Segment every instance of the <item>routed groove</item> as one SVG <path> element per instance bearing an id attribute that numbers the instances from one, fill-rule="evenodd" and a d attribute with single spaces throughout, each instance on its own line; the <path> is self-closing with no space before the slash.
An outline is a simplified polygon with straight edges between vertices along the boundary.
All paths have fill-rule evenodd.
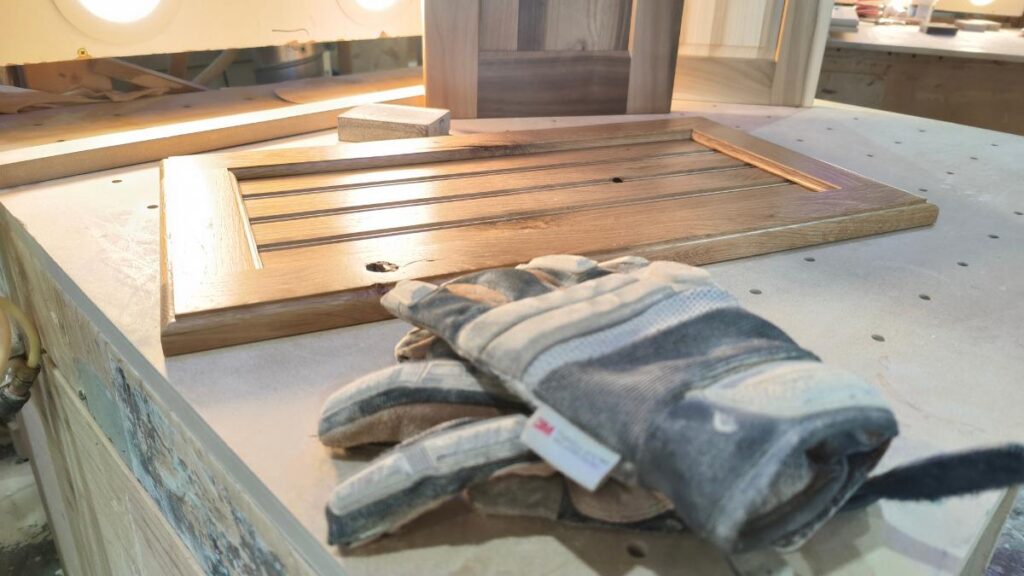
<path id="1" fill-rule="evenodd" d="M 353 187 L 439 180 L 478 174 L 504 174 L 543 169 L 555 166 L 582 166 L 614 161 L 712 152 L 710 148 L 689 140 L 675 140 L 646 143 L 603 146 L 594 148 L 434 162 L 383 169 L 377 168 L 276 177 L 243 179 L 239 181 L 241 194 L 247 198 L 300 194 Z"/>
<path id="2" fill-rule="evenodd" d="M 357 261 L 360 269 L 368 262 L 383 260 L 398 262 L 421 260 L 425 263 L 411 268 L 418 277 L 431 277 L 445 264 L 445 254 L 454 253 L 467 268 L 493 266 L 495 261 L 514 262 L 524 253 L 650 254 L 647 245 L 677 244 L 708 239 L 711 243 L 728 234 L 727 253 L 749 255 L 863 235 L 841 224 L 848 217 L 877 210 L 879 205 L 887 205 L 886 213 L 871 223 L 861 224 L 873 233 L 903 227 L 906 221 L 934 221 L 935 208 L 917 198 L 887 187 L 865 187 L 852 196 L 841 193 L 811 193 L 799 185 L 783 185 L 692 196 L 510 220 L 504 220 L 442 229 L 411 232 L 399 238 L 370 238 L 262 252 L 263 268 L 269 274 L 283 274 L 285 264 L 293 287 L 325 274 L 322 262 L 338 262 L 339 269 L 349 271 Z M 831 232 L 823 233 L 820 228 L 803 240 L 799 225 L 828 219 Z M 726 259 L 720 254 L 691 253 L 686 261 L 705 262 Z M 759 233 L 776 229 L 774 241 L 768 243 L 762 240 Z M 895 209 L 917 206 L 913 217 Z M 609 187 L 623 187 L 609 182 Z"/>
<path id="3" fill-rule="evenodd" d="M 452 179 L 411 182 L 381 186 L 350 188 L 297 196 L 269 198 L 247 201 L 246 208 L 251 222 L 256 223 L 275 220 L 286 220 L 331 214 L 418 204 L 429 204 L 470 198 L 497 196 L 527 191 L 544 190 L 591 185 L 617 178 L 630 180 L 744 167 L 745 163 L 725 155 L 710 152 L 705 154 L 639 159 L 582 166 L 557 166 L 515 174 L 489 174 Z"/>
<path id="4" fill-rule="evenodd" d="M 539 217 L 619 206 L 627 206 L 681 197 L 715 193 L 724 193 L 764 186 L 784 185 L 786 180 L 755 168 L 748 167 L 729 170 L 643 179 L 626 184 L 614 183 L 606 180 L 599 184 L 569 188 L 540 189 L 494 197 L 472 198 L 436 204 L 399 207 L 290 221 L 255 224 L 252 228 L 259 250 L 263 251 L 415 232 L 481 224 L 490 222 Z"/>

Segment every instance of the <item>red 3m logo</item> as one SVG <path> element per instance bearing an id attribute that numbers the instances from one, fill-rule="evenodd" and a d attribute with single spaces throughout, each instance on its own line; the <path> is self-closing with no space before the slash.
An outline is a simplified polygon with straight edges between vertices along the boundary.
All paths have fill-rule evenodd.
<path id="1" fill-rule="evenodd" d="M 533 427 L 541 433 L 546 436 L 550 436 L 554 431 L 554 426 L 547 421 L 546 419 L 542 418 L 537 418 L 533 425 Z"/>

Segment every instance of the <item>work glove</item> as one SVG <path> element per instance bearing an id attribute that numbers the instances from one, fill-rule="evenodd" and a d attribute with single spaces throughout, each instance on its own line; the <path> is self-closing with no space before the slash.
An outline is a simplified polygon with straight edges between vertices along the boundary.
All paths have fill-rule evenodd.
<path id="1" fill-rule="evenodd" d="M 328 509 L 332 542 L 350 544 L 376 538 L 470 487 L 536 461 L 538 452 L 581 484 L 599 485 L 609 466 L 614 486 L 641 487 L 645 493 L 666 496 L 685 525 L 725 550 L 734 551 L 765 545 L 794 546 L 809 537 L 860 485 L 898 429 L 892 414 L 874 389 L 847 373 L 826 366 L 768 322 L 743 310 L 700 269 L 676 263 L 627 258 L 602 266 L 583 257 L 542 257 L 523 267 L 474 273 L 438 286 L 416 281 L 400 283 L 381 300 L 389 311 L 426 331 L 424 345 L 436 334 L 459 360 L 410 363 L 370 377 L 370 383 L 395 379 L 416 384 L 404 388 L 422 405 L 450 393 L 466 405 L 484 407 L 483 396 L 521 402 L 537 411 L 530 422 L 520 414 L 482 421 L 457 421 L 408 440 L 335 488 Z M 325 442 L 379 425 L 336 415 L 360 404 L 327 402 L 320 432 Z M 567 456 L 542 443 L 523 444 L 531 429 L 584 446 L 583 452 Z M 400 412 L 392 412 L 393 439 L 403 435 Z M 471 393 L 469 381 L 499 387 Z M 492 404 L 486 408 L 500 412 L 505 406 Z"/>
<path id="2" fill-rule="evenodd" d="M 1024 483 L 1024 447 L 1018 444 L 937 456 L 900 467 L 863 482 L 897 431 L 894 418 L 874 389 L 846 373 L 825 366 L 771 324 L 744 311 L 701 270 L 680 264 L 625 258 L 599 264 L 580 257 L 550 255 L 520 267 L 469 274 L 438 287 L 421 282 L 402 282 L 382 300 L 387 309 L 418 326 L 398 344 L 396 355 L 409 363 L 369 375 L 342 389 L 326 402 L 320 424 L 321 440 L 341 449 L 367 443 L 404 441 L 334 489 L 327 510 L 332 544 L 355 545 L 394 531 L 408 521 L 465 491 L 478 509 L 497 514 L 526 514 L 575 522 L 657 530 L 680 530 L 679 521 L 728 552 L 768 545 L 796 548 L 839 509 L 858 509 L 881 499 L 932 500 Z M 554 472 L 538 455 L 574 480 Z"/>
<path id="3" fill-rule="evenodd" d="M 450 469 L 459 471 L 461 478 L 447 492 L 423 487 L 398 494 L 389 489 L 380 494 L 382 504 L 375 512 L 332 517 L 330 541 L 350 545 L 366 542 L 396 528 L 425 511 L 458 494 L 463 489 L 476 510 L 495 515 L 525 515 L 582 524 L 657 531 L 680 531 L 683 527 L 665 496 L 610 480 L 593 493 L 564 478 L 526 449 L 516 450 L 520 458 L 502 469 L 500 461 L 476 470 L 468 470 L 477 450 L 497 454 L 501 443 L 520 434 L 525 418 L 511 417 L 476 423 L 472 419 L 530 412 L 529 407 L 493 377 L 473 370 L 442 340 L 428 331 L 415 327 L 395 346 L 396 359 L 415 362 L 375 372 L 342 388 L 326 401 L 320 423 L 320 438 L 325 445 L 346 450 L 363 445 L 402 442 L 395 453 L 435 452 L 452 447 Z M 339 510 L 347 498 L 359 507 L 372 498 L 366 489 L 376 484 L 381 476 L 392 479 L 401 474 L 406 459 L 385 457 L 371 465 L 380 475 L 365 475 L 366 482 L 348 481 L 337 490 L 332 501 Z M 529 270 L 545 280 L 544 289 L 514 293 L 512 297 L 523 297 L 580 280 L 580 276 L 563 276 L 534 267 Z M 417 468 L 417 481 L 427 480 L 431 467 Z M 615 262 L 602 264 L 605 272 L 617 269 Z M 475 424 L 459 433 L 455 429 Z M 464 435 L 460 442 L 450 443 Z"/>

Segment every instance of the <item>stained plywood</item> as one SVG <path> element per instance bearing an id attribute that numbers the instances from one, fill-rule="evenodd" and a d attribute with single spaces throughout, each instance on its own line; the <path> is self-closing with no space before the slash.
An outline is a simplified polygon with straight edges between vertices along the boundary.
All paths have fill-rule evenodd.
<path id="1" fill-rule="evenodd" d="M 922 199 L 698 117 L 596 126 L 364 143 L 329 147 L 168 159 L 163 165 L 163 346 L 169 355 L 386 318 L 377 300 L 396 281 L 415 278 L 440 279 L 482 268 L 511 265 L 548 253 L 579 253 L 602 257 L 635 254 L 699 264 L 933 223 L 938 210 Z"/>

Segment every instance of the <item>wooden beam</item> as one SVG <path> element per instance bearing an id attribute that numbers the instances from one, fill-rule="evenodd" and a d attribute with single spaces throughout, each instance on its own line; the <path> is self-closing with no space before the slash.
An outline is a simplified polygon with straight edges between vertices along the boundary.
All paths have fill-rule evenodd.
<path id="1" fill-rule="evenodd" d="M 125 125 L 107 122 L 103 131 L 77 121 L 66 126 L 66 130 L 45 144 L 39 144 L 34 134 L 49 127 L 35 128 L 29 121 L 20 129 L 4 129 L 5 145 L 0 150 L 0 188 L 7 187 L 162 159 L 169 156 L 194 153 L 297 134 L 337 128 L 337 114 L 354 106 L 377 102 L 405 103 L 424 94 L 418 69 L 409 69 L 397 74 L 392 72 L 354 75 L 351 82 L 336 88 L 337 97 L 289 106 L 275 98 L 274 108 L 224 114 L 232 107 L 221 104 L 219 90 L 198 94 L 162 97 L 166 99 L 188 99 L 189 105 L 205 97 L 216 104 L 217 115 L 209 118 L 193 112 L 191 116 L 182 116 L 192 110 L 176 106 L 166 116 L 184 118 L 178 122 Z M 22 147 L 10 147 L 20 137 L 19 132 L 33 143 Z M 122 110 L 119 104 L 103 105 L 103 116 L 109 116 L 112 110 Z"/>

